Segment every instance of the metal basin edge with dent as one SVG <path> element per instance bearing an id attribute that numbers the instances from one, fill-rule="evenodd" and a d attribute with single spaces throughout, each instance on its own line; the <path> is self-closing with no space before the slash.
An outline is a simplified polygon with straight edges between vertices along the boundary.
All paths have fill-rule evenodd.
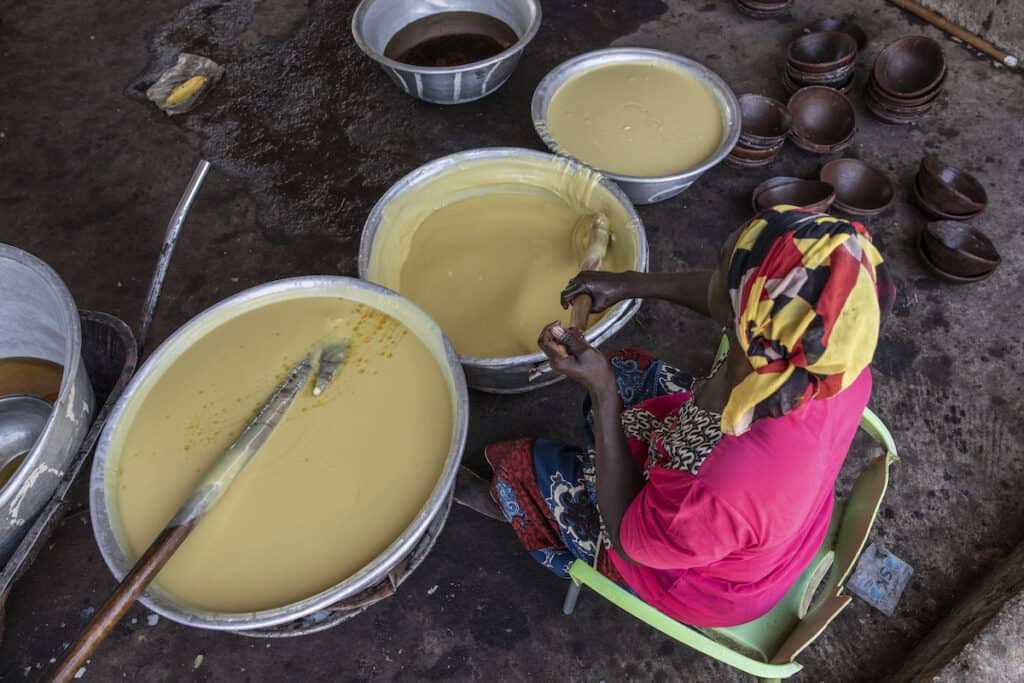
<path id="1" fill-rule="evenodd" d="M 643 223 L 624 191 L 602 174 L 571 158 L 522 148 L 496 147 L 469 150 L 438 158 L 412 171 L 396 182 L 376 203 L 364 224 L 358 258 L 359 278 L 371 280 L 371 259 L 387 207 L 404 195 L 424 188 L 436 177 L 465 168 L 476 162 L 506 162 L 514 165 L 518 160 L 549 161 L 556 163 L 557 172 L 584 168 L 599 178 L 599 183 L 628 216 L 629 229 L 635 243 L 636 255 L 632 270 L 647 272 L 649 265 L 648 243 Z M 538 351 L 531 354 L 495 358 L 460 356 L 469 386 L 480 391 L 499 394 L 518 394 L 548 386 L 561 380 L 562 376 L 552 372 L 550 365 L 542 365 L 548 358 Z M 623 328 L 641 307 L 640 299 L 621 301 L 610 309 L 603 318 L 586 331 L 587 341 L 598 347 Z M 529 378 L 532 371 L 541 366 L 545 373 L 533 383 Z"/>
<path id="2" fill-rule="evenodd" d="M 63 367 L 63 375 L 57 399 L 42 432 L 9 481 L 0 488 L 0 568 L 5 564 L 36 517 L 54 494 L 91 424 L 94 408 L 93 392 L 81 355 L 82 343 L 79 313 L 68 289 L 60 278 L 46 263 L 26 252 L 6 244 L 0 246 L 0 359 L 21 357 L 47 360 Z"/>
<path id="3" fill-rule="evenodd" d="M 538 0 L 432 0 L 428 2 L 412 2 L 408 0 L 362 0 L 352 18 L 352 35 L 360 50 L 380 65 L 391 79 L 407 94 L 435 104 L 459 104 L 476 100 L 493 93 L 507 81 L 515 69 L 527 44 L 535 37 L 541 22 L 541 6 Z M 407 64 L 385 57 L 384 51 L 388 43 L 397 32 L 414 21 L 431 15 L 453 11 L 471 11 L 489 15 L 501 20 L 515 32 L 519 39 L 507 49 L 492 57 L 468 64 L 448 67 L 426 67 Z"/>
<path id="4" fill-rule="evenodd" d="M 738 98 L 722 78 L 706 66 L 694 60 L 673 53 L 645 48 L 623 47 L 598 50 L 578 55 L 557 66 L 542 79 L 532 96 L 531 111 L 535 130 L 547 147 L 557 154 L 572 156 L 568 151 L 561 148 L 550 133 L 547 123 L 547 111 L 558 89 L 573 77 L 590 69 L 606 65 L 650 61 L 660 62 L 687 72 L 699 80 L 712 91 L 721 107 L 724 131 L 722 141 L 713 154 L 697 166 L 670 175 L 645 177 L 618 174 L 602 169 L 596 170 L 617 183 L 634 204 L 651 204 L 667 200 L 683 192 L 708 170 L 723 161 L 736 144 L 741 131 L 742 122 Z"/>
<path id="5" fill-rule="evenodd" d="M 139 601 L 162 616 L 188 626 L 260 636 L 273 637 L 311 633 L 344 620 L 315 617 L 329 613 L 336 606 L 354 602 L 365 605 L 376 600 L 359 601 L 363 594 L 375 591 L 382 583 L 395 582 L 393 570 L 423 552 L 424 540 L 432 542 L 446 518 L 457 471 L 465 443 L 468 421 L 468 396 L 464 375 L 455 352 L 437 324 L 412 302 L 379 285 L 349 277 L 331 276 L 303 276 L 262 284 L 229 297 L 196 316 L 160 345 L 140 368 L 122 394 L 105 425 L 96 450 L 89 486 L 91 516 L 95 538 L 108 568 L 119 581 L 136 561 L 128 552 L 117 523 L 117 509 L 108 493 L 114 489 L 117 464 L 116 434 L 134 402 L 142 401 L 168 367 L 200 338 L 231 318 L 256 308 L 283 301 L 313 297 L 341 297 L 381 310 L 405 325 L 431 351 L 450 387 L 453 421 L 451 442 L 442 472 L 423 507 L 405 530 L 380 554 L 360 570 L 319 593 L 281 607 L 246 613 L 217 612 L 198 608 L 181 601 L 154 584 L 145 591 Z M 313 619 L 305 626 L 302 621 L 312 615 Z"/>

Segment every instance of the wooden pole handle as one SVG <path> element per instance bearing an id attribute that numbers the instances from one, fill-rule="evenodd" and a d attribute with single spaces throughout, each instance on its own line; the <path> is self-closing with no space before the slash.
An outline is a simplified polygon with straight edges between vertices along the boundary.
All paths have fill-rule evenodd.
<path id="1" fill-rule="evenodd" d="M 582 332 L 586 331 L 589 318 L 593 305 L 592 297 L 588 294 L 584 293 L 575 297 L 572 302 L 571 321 L 571 326 L 576 328 Z"/>
<path id="2" fill-rule="evenodd" d="M 113 593 L 90 621 L 48 680 L 52 683 L 66 683 L 70 682 L 133 604 L 185 540 L 199 520 L 193 520 L 185 524 L 165 528 L 138 560 Z"/>
<path id="3" fill-rule="evenodd" d="M 915 15 L 943 31 L 969 44 L 1005 65 L 1013 67 L 1018 66 L 1018 58 L 1003 51 L 991 43 L 911 0 L 888 0 L 893 4 Z"/>

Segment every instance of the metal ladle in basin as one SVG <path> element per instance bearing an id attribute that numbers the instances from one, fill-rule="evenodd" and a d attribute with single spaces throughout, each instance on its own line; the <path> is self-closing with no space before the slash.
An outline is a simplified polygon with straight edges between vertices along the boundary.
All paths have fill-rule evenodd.
<path id="1" fill-rule="evenodd" d="M 17 458 L 30 451 L 45 427 L 52 410 L 51 405 L 45 400 L 30 395 L 11 395 L 0 399 L 0 471 Z"/>

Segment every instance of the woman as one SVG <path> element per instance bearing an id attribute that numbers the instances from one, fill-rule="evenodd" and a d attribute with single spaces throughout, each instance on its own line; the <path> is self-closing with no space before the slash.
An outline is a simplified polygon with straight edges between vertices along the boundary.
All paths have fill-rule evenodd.
<path id="1" fill-rule="evenodd" d="M 831 517 L 835 481 L 871 392 L 870 364 L 881 323 L 895 293 L 880 256 L 862 225 L 781 205 L 761 214 L 727 239 L 715 271 L 676 274 L 580 273 L 562 294 L 563 306 L 581 293 L 590 293 L 598 312 L 623 299 L 645 297 L 667 299 L 711 318 L 725 327 L 730 351 L 706 379 L 695 380 L 644 352 L 625 350 L 606 357 L 588 345 L 579 331 L 551 323 L 538 340 L 554 368 L 583 385 L 590 392 L 585 404 L 586 450 L 544 440 L 521 440 L 488 447 L 485 456 L 495 472 L 488 501 L 468 471 L 461 472 L 457 500 L 510 522 L 526 549 L 545 566 L 565 578 L 573 560 L 583 559 L 660 610 L 687 624 L 712 627 L 741 624 L 765 614 L 786 592 L 819 549 Z"/>

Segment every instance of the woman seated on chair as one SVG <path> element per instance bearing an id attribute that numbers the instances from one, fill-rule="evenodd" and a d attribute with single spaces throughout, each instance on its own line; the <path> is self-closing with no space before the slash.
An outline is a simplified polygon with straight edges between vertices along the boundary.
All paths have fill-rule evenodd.
<path id="1" fill-rule="evenodd" d="M 779 601 L 818 551 L 831 519 L 835 482 L 871 392 L 870 364 L 883 318 L 895 297 L 891 279 L 867 231 L 860 224 L 781 205 L 763 213 L 731 235 L 722 248 L 716 271 L 661 274 L 583 272 L 561 293 L 564 305 L 583 292 L 592 296 L 596 313 L 628 298 L 663 298 L 705 315 L 727 328 L 728 350 L 705 379 L 695 379 L 640 350 L 622 350 L 607 357 L 589 345 L 579 331 L 553 323 L 544 329 L 538 342 L 555 369 L 583 385 L 590 392 L 584 404 L 586 449 L 541 439 L 506 442 L 488 447 L 485 455 L 494 472 L 490 485 L 463 468 L 456 491 L 457 501 L 509 522 L 531 556 L 564 578 L 573 560 L 583 560 L 669 616 L 693 626 L 733 626 L 760 617 Z"/>

